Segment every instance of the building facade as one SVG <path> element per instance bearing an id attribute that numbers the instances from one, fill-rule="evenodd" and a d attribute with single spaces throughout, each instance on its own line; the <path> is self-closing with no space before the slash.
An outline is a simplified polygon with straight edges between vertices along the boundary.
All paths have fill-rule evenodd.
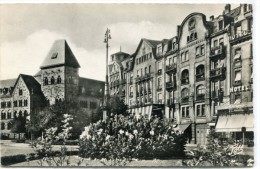
<path id="1" fill-rule="evenodd" d="M 1 134 L 14 138 L 16 134 L 11 133 L 12 121 L 11 120 L 19 116 L 26 117 L 29 121 L 30 117 L 30 114 L 36 112 L 36 110 L 41 108 L 47 105 L 51 105 L 63 101 L 71 101 L 79 103 L 80 106 L 88 116 L 86 123 L 90 122 L 96 114 L 96 110 L 98 107 L 103 96 L 104 86 L 105 82 L 101 81 L 80 77 L 78 73 L 80 66 L 77 60 L 66 41 L 67 40 L 56 40 L 54 43 L 43 63 L 40 67 L 40 71 L 34 76 L 20 74 L 17 79 L 3 80 L 0 81 L 0 99 L 1 105 L 0 109 L 1 113 Z"/>
<path id="2" fill-rule="evenodd" d="M 169 118 L 178 124 L 176 128 L 186 134 L 190 143 L 197 143 L 206 144 L 206 137 L 210 128 L 216 128 L 216 132 L 225 132 L 225 135 L 235 135 L 236 139 L 240 139 L 242 128 L 246 128 L 244 132 L 249 136 L 249 140 L 253 138 L 253 106 L 252 102 L 253 98 L 252 77 L 253 72 L 252 35 L 252 4 L 242 4 L 233 10 L 228 3 L 222 13 L 218 17 L 210 16 L 209 21 L 203 13 L 192 13 L 185 18 L 177 27 L 176 36 L 168 39 L 158 40 L 141 39 L 135 52 L 131 55 L 120 51 L 120 52 L 111 55 L 111 61 L 109 65 L 109 83 L 110 95 L 119 95 L 129 107 L 129 111 L 137 115 L 146 114 L 150 117 L 153 115 Z M 235 121 L 239 119 L 243 119 L 243 125 Z M 230 126 L 222 126 L 227 123 Z"/>

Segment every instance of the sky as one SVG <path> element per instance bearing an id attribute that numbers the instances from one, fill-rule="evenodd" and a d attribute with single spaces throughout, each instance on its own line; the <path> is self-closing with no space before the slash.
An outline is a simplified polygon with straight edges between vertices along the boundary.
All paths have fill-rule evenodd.
<path id="1" fill-rule="evenodd" d="M 104 35 L 107 27 L 110 29 L 112 38 L 110 41 L 109 55 L 118 52 L 121 46 L 122 51 L 130 54 L 134 53 L 141 38 L 160 40 L 170 38 L 176 35 L 176 31 L 177 25 L 180 25 L 184 18 L 193 12 L 200 12 L 205 14 L 208 20 L 211 15 L 217 16 L 221 14 L 224 8 L 225 4 L 175 4 L 170 4 L 0 4 L 0 80 L 13 78 L 17 78 L 20 73 L 31 75 L 35 74 L 40 70 L 40 66 L 51 47 L 53 42 L 58 39 L 66 39 L 73 52 L 81 66 L 79 73 L 80 76 L 99 80 L 105 80 L 105 64 L 106 50 L 104 40 Z M 232 9 L 238 6 L 238 4 L 231 4 Z"/>

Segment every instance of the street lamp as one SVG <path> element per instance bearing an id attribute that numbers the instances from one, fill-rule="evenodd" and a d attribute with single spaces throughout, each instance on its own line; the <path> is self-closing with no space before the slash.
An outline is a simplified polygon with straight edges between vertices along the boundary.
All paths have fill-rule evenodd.
<path id="1" fill-rule="evenodd" d="M 105 35 L 104 43 L 106 44 L 106 76 L 105 87 L 103 104 L 102 109 L 103 107 L 103 120 L 107 120 L 106 119 L 108 115 L 107 112 L 108 112 L 107 108 L 108 104 L 109 93 L 108 80 L 108 53 L 109 43 L 109 39 L 111 39 L 110 31 L 111 30 L 107 28 Z"/>

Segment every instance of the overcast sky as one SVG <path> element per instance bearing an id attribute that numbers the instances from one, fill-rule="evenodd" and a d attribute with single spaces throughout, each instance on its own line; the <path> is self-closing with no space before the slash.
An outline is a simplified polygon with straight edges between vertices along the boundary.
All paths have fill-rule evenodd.
<path id="1" fill-rule="evenodd" d="M 57 39 L 66 39 L 81 66 L 79 73 L 81 77 L 91 78 L 101 80 L 105 80 L 105 53 L 104 34 L 107 27 L 111 29 L 111 35 L 112 37 L 110 45 L 109 54 L 118 52 L 121 46 L 123 51 L 130 54 L 134 53 L 141 38 L 145 38 L 159 40 L 166 38 L 170 38 L 176 35 L 176 28 L 183 20 L 186 16 L 193 12 L 200 12 L 205 14 L 208 20 L 211 15 L 217 16 L 221 14 L 224 8 L 225 4 L 211 4 L 207 5 L 195 4 L 190 5 L 186 4 L 116 4 L 35 4 L 24 4 L 14 5 L 1 4 L 0 10 L 0 80 L 12 78 L 16 78 L 21 73 L 32 75 L 36 74 L 40 66 L 47 54 L 53 42 Z M 237 7 L 237 4 L 232 4 L 231 8 Z"/>

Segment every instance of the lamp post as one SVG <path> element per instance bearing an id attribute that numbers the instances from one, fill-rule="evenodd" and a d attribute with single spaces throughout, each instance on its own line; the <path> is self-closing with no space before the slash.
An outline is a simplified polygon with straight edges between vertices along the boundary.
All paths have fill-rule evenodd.
<path id="1" fill-rule="evenodd" d="M 104 43 L 106 44 L 106 78 L 105 85 L 104 98 L 103 107 L 102 105 L 103 109 L 103 120 L 106 120 L 108 115 L 108 113 L 106 112 L 108 112 L 107 108 L 108 104 L 109 93 L 108 82 L 108 53 L 109 43 L 109 39 L 111 39 L 110 31 L 111 30 L 107 28 L 105 35 Z"/>

